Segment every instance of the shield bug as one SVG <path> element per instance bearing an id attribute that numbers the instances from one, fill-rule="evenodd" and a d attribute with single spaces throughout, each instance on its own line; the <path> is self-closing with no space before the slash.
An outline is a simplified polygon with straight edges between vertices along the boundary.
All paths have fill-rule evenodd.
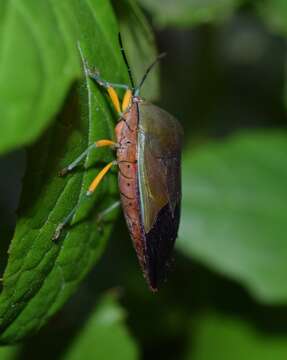
<path id="1" fill-rule="evenodd" d="M 177 120 L 167 112 L 139 97 L 140 90 L 148 74 L 163 54 L 158 57 L 148 68 L 139 85 L 135 86 L 129 65 L 120 40 L 121 51 L 129 73 L 131 88 L 127 85 L 110 83 L 102 79 L 99 74 L 88 70 L 91 78 L 98 84 L 106 89 L 116 111 L 119 115 L 119 119 L 115 129 L 116 142 L 109 140 L 98 140 L 93 144 L 72 163 L 61 172 L 62 176 L 73 169 L 86 155 L 93 148 L 107 146 L 116 150 L 116 160 L 106 165 L 98 174 L 91 184 L 87 192 L 88 197 L 94 192 L 105 175 L 114 164 L 118 166 L 118 180 L 121 202 L 128 229 L 134 245 L 139 262 L 150 289 L 155 292 L 166 276 L 179 226 L 181 195 L 181 151 L 182 129 Z M 61 230 L 72 218 L 76 209 L 74 209 L 56 229 L 54 239 L 58 238 Z M 115 88 L 125 88 L 125 93 L 121 104 Z M 112 210 L 118 204 L 114 204 L 100 215 L 101 216 Z"/>

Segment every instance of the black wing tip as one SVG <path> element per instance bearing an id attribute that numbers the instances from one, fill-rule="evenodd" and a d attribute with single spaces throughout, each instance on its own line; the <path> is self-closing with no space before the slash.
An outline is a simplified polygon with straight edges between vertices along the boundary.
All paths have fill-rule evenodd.
<path id="1" fill-rule="evenodd" d="M 144 270 L 145 276 L 148 283 L 149 287 L 152 292 L 157 292 L 161 286 L 165 283 L 173 261 L 172 253 L 178 230 L 180 210 L 180 205 L 178 202 L 173 215 L 168 204 L 162 208 L 158 215 L 157 220 L 149 233 L 145 234 L 147 250 L 146 254 L 147 258 L 146 266 Z"/>
<path id="2" fill-rule="evenodd" d="M 147 269 L 146 269 L 145 273 L 145 277 L 149 288 L 152 293 L 157 293 L 164 285 L 167 281 L 167 277 L 170 271 L 170 267 L 171 259 L 168 259 L 163 265 L 162 263 L 160 268 L 157 267 L 155 263 Z M 151 261 L 156 262 L 156 258 Z"/>
<path id="3" fill-rule="evenodd" d="M 152 293 L 154 294 L 158 293 L 159 289 L 157 286 L 152 286 L 154 285 L 149 284 L 149 288 Z"/>
<path id="4" fill-rule="evenodd" d="M 145 274 L 145 278 L 147 282 L 149 289 L 152 293 L 156 293 L 159 291 L 163 284 L 166 280 L 166 276 L 165 275 L 164 280 L 159 278 L 157 273 L 153 271 L 153 272 L 146 271 Z"/>

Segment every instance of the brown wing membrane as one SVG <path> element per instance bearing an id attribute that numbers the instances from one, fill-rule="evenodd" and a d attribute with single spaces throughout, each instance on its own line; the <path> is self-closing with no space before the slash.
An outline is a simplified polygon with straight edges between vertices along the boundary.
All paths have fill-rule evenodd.
<path id="1" fill-rule="evenodd" d="M 140 102 L 139 107 L 138 154 L 138 175 L 141 215 L 144 235 L 145 235 L 148 279 L 149 277 L 151 287 L 157 288 L 159 283 L 164 279 L 178 230 L 180 213 L 181 189 L 181 176 L 180 168 L 181 148 L 182 128 L 175 118 L 163 110 L 156 106 L 146 102 Z"/>

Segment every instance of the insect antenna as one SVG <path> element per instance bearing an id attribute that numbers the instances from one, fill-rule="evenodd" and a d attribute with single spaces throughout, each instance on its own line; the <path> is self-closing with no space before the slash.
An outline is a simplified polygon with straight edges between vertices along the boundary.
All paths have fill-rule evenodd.
<path id="1" fill-rule="evenodd" d="M 125 63 L 127 68 L 130 81 L 132 86 L 132 90 L 134 90 L 135 87 L 133 78 L 130 66 L 129 65 L 126 55 L 123 45 L 122 40 L 120 32 L 118 35 L 119 39 L 120 49 Z"/>
<path id="2" fill-rule="evenodd" d="M 152 64 L 148 67 L 140 83 L 136 88 L 135 90 L 135 94 L 136 96 L 138 95 L 141 88 L 148 75 L 152 68 L 156 65 L 159 60 L 166 56 L 166 53 L 162 53 L 160 54 L 159 54 Z"/>

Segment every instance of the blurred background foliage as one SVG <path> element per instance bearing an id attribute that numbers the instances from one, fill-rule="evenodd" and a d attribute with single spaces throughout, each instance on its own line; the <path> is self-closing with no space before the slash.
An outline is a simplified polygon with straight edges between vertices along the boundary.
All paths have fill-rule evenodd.
<path id="1" fill-rule="evenodd" d="M 285 279 L 287 274 L 287 209 L 286 61 L 287 2 L 283 0 L 180 0 L 140 0 L 140 4 L 155 34 L 159 51 L 166 51 L 168 55 L 161 64 L 160 93 L 158 103 L 181 121 L 185 131 L 183 162 L 183 199 L 182 220 L 175 258 L 175 265 L 164 288 L 156 295 L 149 293 L 140 273 L 122 216 L 118 220 L 101 260 L 82 283 L 76 293 L 53 319 L 35 335 L 19 345 L 0 348 L 0 359 L 104 359 L 172 359 L 219 360 L 239 359 L 281 360 L 287 358 L 287 287 Z M 1 225 L 1 241 L 13 232 L 19 187 L 25 161 L 23 152 L 19 151 L 1 158 Z M 123 21 L 123 16 L 129 17 L 130 12 L 119 15 L 119 7 L 117 13 L 120 22 L 127 26 L 123 31 L 133 32 L 134 15 L 129 22 Z M 147 25 L 142 13 L 141 18 L 143 28 Z M 150 84 L 155 98 L 156 85 Z M 133 7 L 134 1 L 122 1 Z"/>

